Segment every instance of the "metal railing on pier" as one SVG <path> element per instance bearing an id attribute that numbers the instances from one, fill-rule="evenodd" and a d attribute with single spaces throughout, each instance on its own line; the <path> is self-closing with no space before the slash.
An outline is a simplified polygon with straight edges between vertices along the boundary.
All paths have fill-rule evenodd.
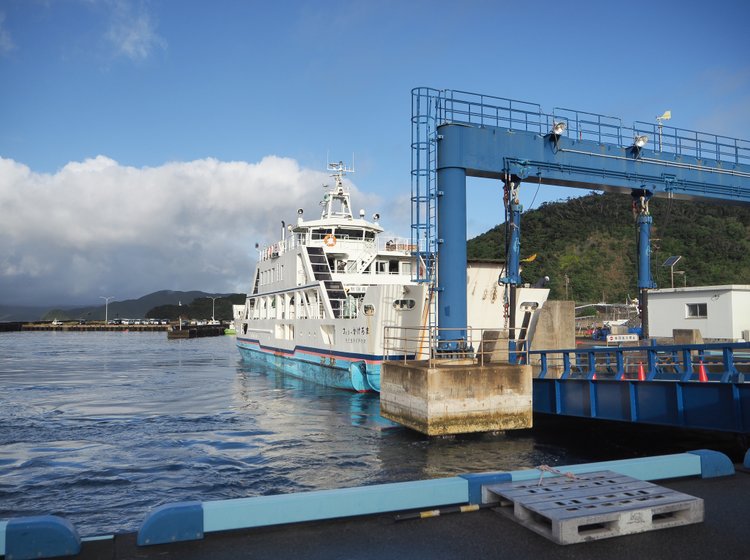
<path id="1" fill-rule="evenodd" d="M 746 374 L 750 374 L 750 342 L 730 343 L 605 347 L 599 347 L 553 350 L 532 350 L 527 353 L 531 363 L 536 365 L 535 377 L 543 379 L 550 375 L 562 379 L 588 379 L 643 380 L 687 381 L 698 380 L 702 368 L 708 380 L 725 382 L 745 382 Z"/>
<path id="2" fill-rule="evenodd" d="M 385 326 L 383 338 L 384 355 L 386 360 L 417 360 L 426 361 L 429 368 L 435 367 L 438 363 L 443 364 L 451 360 L 457 363 L 471 363 L 480 367 L 507 363 L 508 356 L 507 331 L 498 329 L 468 328 L 464 329 L 450 328 Z"/>

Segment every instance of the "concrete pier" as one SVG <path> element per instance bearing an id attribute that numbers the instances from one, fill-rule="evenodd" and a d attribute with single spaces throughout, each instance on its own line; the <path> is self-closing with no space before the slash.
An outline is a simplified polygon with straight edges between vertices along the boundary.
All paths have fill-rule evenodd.
<path id="1" fill-rule="evenodd" d="M 531 367 L 526 365 L 491 364 L 480 367 L 473 361 L 447 360 L 436 363 L 432 361 L 386 361 L 381 366 L 381 416 L 427 435 L 442 435 L 522 429 L 532 427 L 532 376 Z"/>

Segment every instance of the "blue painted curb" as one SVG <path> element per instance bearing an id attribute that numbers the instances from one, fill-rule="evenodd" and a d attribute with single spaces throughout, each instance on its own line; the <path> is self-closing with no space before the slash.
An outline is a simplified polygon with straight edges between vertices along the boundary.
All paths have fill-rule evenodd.
<path id="1" fill-rule="evenodd" d="M 138 533 L 138 545 L 149 545 L 202 538 L 205 533 L 326 519 L 436 507 L 454 504 L 482 504 L 486 502 L 483 487 L 504 482 L 528 480 L 557 474 L 536 469 L 526 469 L 517 471 L 462 474 L 456 477 L 279 495 L 199 502 L 185 502 L 161 506 L 149 514 Z M 733 464 L 725 454 L 708 450 L 698 450 L 694 452 L 556 467 L 559 472 L 578 474 L 604 470 L 610 470 L 642 480 L 655 480 L 693 476 L 705 478 L 734 474 Z"/>
<path id="2" fill-rule="evenodd" d="M 701 478 L 711 478 L 735 475 L 735 470 L 732 462 L 725 454 L 718 452 L 704 449 L 687 452 L 691 454 L 699 456 L 701 460 Z"/>
<path id="3" fill-rule="evenodd" d="M 138 533 L 137 542 L 138 546 L 161 544 L 180 541 L 202 539 L 204 534 L 204 519 L 202 502 L 197 501 L 169 503 L 156 508 L 149 513 L 143 523 Z"/>
<path id="4" fill-rule="evenodd" d="M 501 473 L 462 474 L 458 476 L 467 480 L 469 484 L 468 500 L 470 504 L 480 504 L 484 503 L 482 486 L 502 483 L 512 481 L 512 474 L 503 472 Z"/>
<path id="5" fill-rule="evenodd" d="M 68 520 L 56 516 L 47 515 L 43 516 L 26 517 L 11 519 L 5 524 L 4 539 L 4 552 L 6 560 L 22 560 L 74 555 L 80 552 L 81 540 L 76 530 Z"/>

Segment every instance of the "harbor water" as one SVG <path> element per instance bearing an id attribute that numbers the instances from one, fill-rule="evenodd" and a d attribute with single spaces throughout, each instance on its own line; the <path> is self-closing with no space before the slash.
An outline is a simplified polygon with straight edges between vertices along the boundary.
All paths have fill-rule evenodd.
<path id="1" fill-rule="evenodd" d="M 612 440 L 593 447 L 589 440 L 547 429 L 430 439 L 380 418 L 377 394 L 356 394 L 315 385 L 240 361 L 233 336 L 168 341 L 164 333 L 109 332 L 77 333 L 56 332 L 0 333 L 0 519 L 50 513 L 68 518 L 84 536 L 136 530 L 148 511 L 161 504 L 187 500 L 211 500 L 296 492 L 451 476 L 462 473 L 561 465 L 631 455 L 639 450 L 623 449 Z"/>

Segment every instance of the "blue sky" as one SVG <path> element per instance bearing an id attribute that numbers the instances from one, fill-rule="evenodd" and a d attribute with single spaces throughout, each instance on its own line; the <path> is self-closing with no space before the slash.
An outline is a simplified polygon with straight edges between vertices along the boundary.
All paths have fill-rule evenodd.
<path id="1" fill-rule="evenodd" d="M 349 161 L 355 152 L 354 205 L 382 213 L 384 226 L 408 236 L 410 177 L 410 91 L 417 86 L 463 90 L 539 103 L 544 110 L 564 107 L 621 117 L 625 123 L 650 120 L 670 108 L 673 126 L 750 139 L 750 64 L 744 32 L 750 17 L 750 4 L 738 1 L 621 3 L 609 2 L 392 1 L 346 2 L 139 0 L 0 0 L 0 214 L 0 303 L 96 302 L 101 294 L 124 299 L 160 289 L 246 290 L 254 263 L 254 242 L 274 241 L 280 219 L 291 220 L 298 205 L 316 210 L 327 157 Z M 477 179 L 469 187 L 469 235 L 476 235 L 503 221 L 499 184 Z M 543 187 L 534 202 L 580 195 L 583 191 Z M 522 187 L 522 201 L 529 207 L 536 189 Z"/>

